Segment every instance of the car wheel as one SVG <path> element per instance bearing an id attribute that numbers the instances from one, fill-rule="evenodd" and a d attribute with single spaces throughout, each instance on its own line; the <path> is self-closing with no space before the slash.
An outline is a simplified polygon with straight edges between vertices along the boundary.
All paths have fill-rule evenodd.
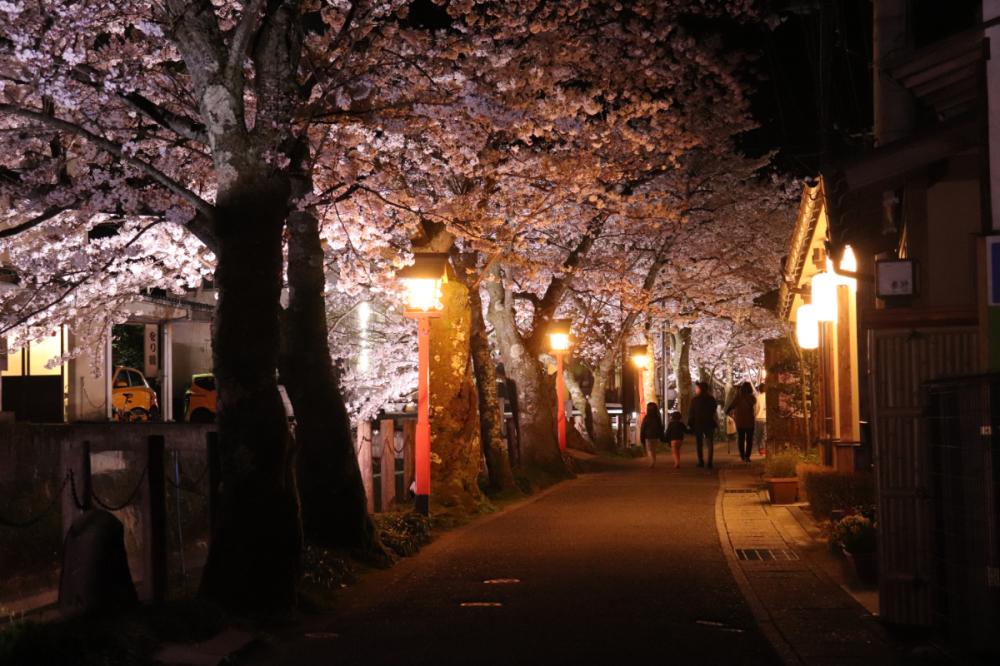
<path id="1" fill-rule="evenodd" d="M 149 415 L 147 411 L 141 408 L 134 408 L 127 413 L 129 418 L 128 419 L 129 421 L 138 422 L 144 422 L 149 420 Z"/>
<path id="2" fill-rule="evenodd" d="M 209 410 L 202 408 L 198 408 L 191 413 L 189 417 L 189 422 L 194 423 L 213 423 L 215 420 L 215 414 Z"/>

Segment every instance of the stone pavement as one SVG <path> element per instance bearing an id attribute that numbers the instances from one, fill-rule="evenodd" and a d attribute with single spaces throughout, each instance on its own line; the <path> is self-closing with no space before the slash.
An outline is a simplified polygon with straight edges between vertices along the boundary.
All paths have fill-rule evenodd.
<path id="1" fill-rule="evenodd" d="M 716 521 L 731 570 L 760 626 L 786 664 L 806 665 L 896 663 L 901 655 L 875 618 L 832 577 L 816 552 L 818 547 L 813 538 L 786 508 L 770 505 L 765 491 L 760 488 L 761 466 L 735 464 L 721 471 L 719 493 L 716 506 Z"/>

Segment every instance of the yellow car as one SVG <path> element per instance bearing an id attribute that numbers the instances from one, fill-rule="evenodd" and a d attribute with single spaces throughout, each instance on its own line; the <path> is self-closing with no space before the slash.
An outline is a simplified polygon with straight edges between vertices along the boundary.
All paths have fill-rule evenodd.
<path id="1" fill-rule="evenodd" d="M 143 374 L 136 369 L 120 366 L 115 368 L 112 386 L 112 420 L 124 422 L 135 421 L 149 421 L 158 412 L 158 403 L 156 393 L 149 385 Z"/>
<path id="2" fill-rule="evenodd" d="M 217 395 L 214 375 L 210 373 L 193 375 L 191 384 L 185 395 L 185 420 L 194 423 L 210 423 L 215 421 L 217 406 Z"/>

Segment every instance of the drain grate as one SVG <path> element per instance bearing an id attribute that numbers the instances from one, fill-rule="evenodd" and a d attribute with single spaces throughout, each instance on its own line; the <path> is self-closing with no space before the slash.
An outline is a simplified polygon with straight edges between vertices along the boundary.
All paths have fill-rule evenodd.
<path id="1" fill-rule="evenodd" d="M 800 559 L 797 553 L 789 549 L 771 549 L 767 548 L 745 549 L 736 548 L 735 551 L 738 559 L 745 561 L 791 561 Z"/>
<path id="2" fill-rule="evenodd" d="M 724 491 L 725 493 L 729 494 L 738 493 L 736 494 L 744 493 L 742 494 L 751 493 L 756 493 L 759 491 L 754 488 L 726 488 Z"/>
<path id="3" fill-rule="evenodd" d="M 459 605 L 464 608 L 489 608 L 502 607 L 503 604 L 500 602 L 482 601 L 468 601 L 466 602 L 461 602 Z"/>

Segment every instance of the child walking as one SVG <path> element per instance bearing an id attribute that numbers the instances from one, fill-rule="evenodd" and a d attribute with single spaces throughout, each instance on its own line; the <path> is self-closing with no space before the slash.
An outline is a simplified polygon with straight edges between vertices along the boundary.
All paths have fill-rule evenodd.
<path id="1" fill-rule="evenodd" d="M 671 445 L 675 469 L 680 467 L 680 457 L 681 447 L 686 429 L 682 421 L 680 412 L 675 411 L 670 413 L 668 425 L 664 437 Z"/>

